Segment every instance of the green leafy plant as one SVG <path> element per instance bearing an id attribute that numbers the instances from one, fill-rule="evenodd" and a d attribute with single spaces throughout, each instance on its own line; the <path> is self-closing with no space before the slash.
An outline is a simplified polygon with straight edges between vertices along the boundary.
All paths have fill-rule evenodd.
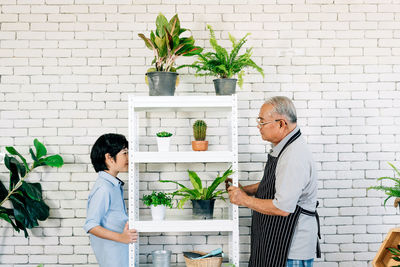
<path id="1" fill-rule="evenodd" d="M 170 137 L 174 134 L 164 131 L 156 133 L 156 136 L 159 137 Z"/>
<path id="2" fill-rule="evenodd" d="M 10 223 L 17 232 L 24 231 L 25 237 L 29 237 L 26 229 L 30 229 L 34 227 L 38 226 L 38 220 L 43 221 L 49 217 L 49 208 L 44 201 L 42 197 L 42 188 L 40 183 L 30 183 L 25 181 L 34 169 L 41 166 L 60 167 L 64 164 L 61 156 L 57 155 L 47 156 L 47 148 L 35 138 L 34 142 L 35 152 L 30 148 L 29 150 L 33 163 L 29 166 L 26 159 L 13 147 L 6 147 L 7 151 L 11 156 L 5 155 L 4 162 L 10 173 L 9 189 L 8 190 L 0 180 L 0 218 Z M 10 201 L 13 208 L 8 208 L 3 205 Z M 17 156 L 22 161 L 20 162 L 17 158 L 12 156 Z"/>
<path id="3" fill-rule="evenodd" d="M 224 48 L 218 45 L 212 26 L 206 25 L 210 32 L 210 43 L 215 52 L 207 52 L 198 55 L 198 59 L 193 64 L 180 66 L 179 68 L 184 67 L 189 67 L 194 68 L 197 76 L 215 76 L 219 78 L 231 78 L 238 74 L 238 83 L 241 88 L 243 84 L 244 68 L 249 67 L 256 70 L 264 77 L 263 69 L 256 64 L 251 58 L 252 54 L 252 48 L 247 48 L 244 54 L 239 55 L 239 51 L 246 42 L 250 33 L 247 33 L 244 37 L 237 41 L 230 33 L 229 38 L 232 44 L 232 49 L 230 53 Z"/>
<path id="4" fill-rule="evenodd" d="M 160 182 L 169 183 L 174 183 L 176 184 L 181 188 L 176 191 L 172 193 L 172 196 L 180 196 L 184 197 L 178 202 L 178 208 L 183 208 L 184 204 L 189 200 L 202 200 L 217 199 L 221 199 L 225 201 L 225 197 L 222 194 L 226 193 L 226 190 L 216 190 L 218 186 L 226 180 L 233 172 L 230 167 L 228 170 L 226 170 L 222 176 L 217 176 L 209 187 L 203 187 L 202 182 L 196 172 L 188 170 L 189 177 L 191 182 L 193 186 L 193 190 L 188 188 L 182 184 L 175 181 L 167 180 L 160 180 Z"/>
<path id="5" fill-rule="evenodd" d="M 377 179 L 377 181 L 390 180 L 395 182 L 395 185 L 393 186 L 383 186 L 382 184 L 378 186 L 372 186 L 367 189 L 368 190 L 373 189 L 381 191 L 384 191 L 387 196 L 388 194 L 388 196 L 384 201 L 384 206 L 385 206 L 387 201 L 392 197 L 400 197 L 400 179 L 395 177 L 381 177 Z M 393 164 L 389 163 L 388 164 L 394 169 L 395 173 L 400 176 L 400 172 Z"/>
<path id="6" fill-rule="evenodd" d="M 163 71 L 167 72 L 176 70 L 174 66 L 176 59 L 182 56 L 190 56 L 197 55 L 202 52 L 203 49 L 197 46 L 194 46 L 195 41 L 192 36 L 188 37 L 179 37 L 184 32 L 189 30 L 182 28 L 177 14 L 168 22 L 167 18 L 161 13 L 156 17 L 156 31 L 151 31 L 149 39 L 141 33 L 137 35 L 144 41 L 147 48 L 153 50 L 154 54 L 154 59 L 151 64 L 154 64 L 154 68 L 149 69 L 148 72 L 155 71 Z"/>
<path id="7" fill-rule="evenodd" d="M 153 191 L 151 194 L 147 195 L 143 195 L 143 198 L 142 198 L 144 205 L 149 206 L 153 205 L 154 206 L 162 205 L 168 207 L 172 208 L 172 197 L 169 196 L 169 195 L 162 192 L 157 192 Z"/>
<path id="8" fill-rule="evenodd" d="M 193 131 L 194 137 L 196 141 L 204 141 L 206 137 L 207 124 L 202 120 L 197 120 L 193 125 Z"/>
<path id="9" fill-rule="evenodd" d="M 400 262 L 400 245 L 397 245 L 397 248 L 385 248 L 390 251 L 390 252 L 393 256 L 392 255 L 392 259 L 398 262 Z M 394 267 L 400 267 L 400 265 L 394 265 L 396 266 L 391 266 Z"/>

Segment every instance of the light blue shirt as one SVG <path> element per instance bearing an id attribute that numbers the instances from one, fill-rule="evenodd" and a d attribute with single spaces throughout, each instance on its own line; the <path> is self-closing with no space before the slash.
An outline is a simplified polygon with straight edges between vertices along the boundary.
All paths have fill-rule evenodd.
<path id="1" fill-rule="evenodd" d="M 124 183 L 117 178 L 101 170 L 98 174 L 98 178 L 91 191 L 88 198 L 87 211 L 87 216 L 85 224 L 83 228 L 87 232 L 95 226 L 101 226 L 107 229 L 115 232 L 122 233 L 128 218 L 123 196 L 123 185 Z M 121 243 L 105 239 L 100 238 L 90 234 L 90 242 L 100 267 L 127 267 L 129 264 L 129 253 L 128 244 Z"/>

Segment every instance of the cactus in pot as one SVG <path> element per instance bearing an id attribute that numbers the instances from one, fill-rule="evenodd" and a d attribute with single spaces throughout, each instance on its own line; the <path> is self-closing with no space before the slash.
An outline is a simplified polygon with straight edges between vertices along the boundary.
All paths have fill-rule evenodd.
<path id="1" fill-rule="evenodd" d="M 208 148 L 208 141 L 205 140 L 206 136 L 207 124 L 202 120 L 197 120 L 193 125 L 193 133 L 195 140 L 196 141 L 192 141 L 192 149 L 195 151 L 206 151 Z"/>

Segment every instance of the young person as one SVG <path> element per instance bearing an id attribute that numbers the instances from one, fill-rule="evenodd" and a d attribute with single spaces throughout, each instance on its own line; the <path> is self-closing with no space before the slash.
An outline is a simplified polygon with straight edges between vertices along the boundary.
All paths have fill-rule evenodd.
<path id="1" fill-rule="evenodd" d="M 86 223 L 83 228 L 90 234 L 90 242 L 100 267 L 127 267 L 129 264 L 129 255 L 128 244 L 137 241 L 138 234 L 135 229 L 129 229 L 128 224 L 128 217 L 123 196 L 123 188 L 124 182 L 117 178 L 118 173 L 128 171 L 128 143 L 126 139 L 123 135 L 110 133 L 100 136 L 93 146 L 90 157 L 94 168 L 98 175 L 95 185 L 94 185 L 88 198 Z"/>

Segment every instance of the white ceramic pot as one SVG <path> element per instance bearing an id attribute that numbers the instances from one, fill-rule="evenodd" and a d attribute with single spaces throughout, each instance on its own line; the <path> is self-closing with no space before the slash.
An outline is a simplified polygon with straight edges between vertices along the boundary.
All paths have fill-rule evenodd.
<path id="1" fill-rule="evenodd" d="M 170 143 L 170 139 L 172 138 L 168 137 L 157 137 L 158 151 L 161 152 L 167 152 L 169 151 Z"/>
<path id="2" fill-rule="evenodd" d="M 151 205 L 151 209 L 152 219 L 154 221 L 158 221 L 163 220 L 165 219 L 166 211 L 166 206 L 162 205 L 155 206 Z"/>

